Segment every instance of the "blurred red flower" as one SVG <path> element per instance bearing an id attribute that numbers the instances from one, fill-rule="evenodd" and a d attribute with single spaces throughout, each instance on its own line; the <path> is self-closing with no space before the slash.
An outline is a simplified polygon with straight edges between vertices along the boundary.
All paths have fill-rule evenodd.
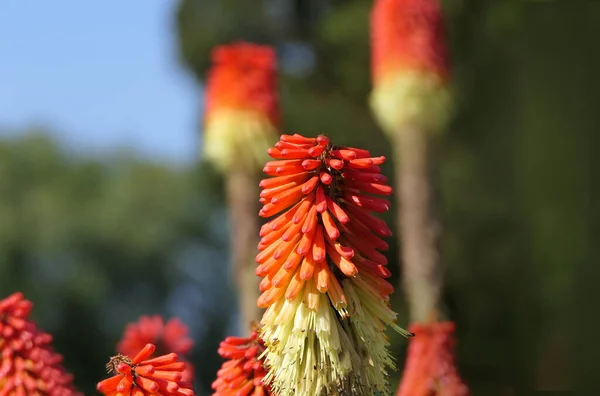
<path id="1" fill-rule="evenodd" d="M 374 84 L 377 84 L 390 73 L 414 70 L 432 72 L 444 79 L 448 78 L 448 56 L 447 52 L 442 11 L 439 0 L 376 0 L 371 16 L 372 52 L 372 69 Z"/>
<path id="2" fill-rule="evenodd" d="M 25 299 L 22 293 L 17 292 L 0 301 L 0 396 L 11 395 L 38 395 L 65 396 L 80 395 L 73 388 L 73 376 L 65 371 L 61 365 L 62 357 L 51 348 L 52 336 L 39 330 L 35 324 L 27 319 L 33 306 L 32 302 Z"/>
<path id="3" fill-rule="evenodd" d="M 455 340 L 454 336 L 455 326 L 454 322 L 439 322 L 431 324 L 412 324 L 409 328 L 416 336 L 409 341 L 408 355 L 401 384 L 398 391 L 397 396 L 465 396 L 469 395 L 468 387 L 462 382 L 455 365 L 454 352 Z"/>
<path id="4" fill-rule="evenodd" d="M 192 382 L 194 377 L 194 369 L 193 365 L 185 360 L 185 356 L 189 353 L 193 346 L 193 340 L 188 337 L 189 331 L 188 327 L 177 318 L 171 318 L 166 323 L 160 315 L 149 316 L 145 315 L 139 318 L 137 322 L 128 324 L 125 330 L 123 337 L 117 347 L 117 351 L 121 354 L 128 356 L 133 356 L 149 343 L 154 344 L 157 348 L 158 354 L 177 353 L 184 361 L 186 366 L 183 375 L 183 382 Z"/>

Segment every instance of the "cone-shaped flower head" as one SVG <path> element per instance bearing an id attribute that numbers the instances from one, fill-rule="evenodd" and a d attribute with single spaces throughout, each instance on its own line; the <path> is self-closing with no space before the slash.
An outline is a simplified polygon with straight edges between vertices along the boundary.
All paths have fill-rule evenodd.
<path id="1" fill-rule="evenodd" d="M 152 395 L 175 396 L 191 396 L 195 394 L 190 383 L 182 381 L 182 375 L 185 368 L 184 362 L 178 361 L 178 356 L 174 353 L 151 358 L 156 348 L 153 344 L 147 344 L 142 350 L 137 353 L 133 359 L 121 354 L 111 358 L 106 368 L 113 376 L 98 383 L 97 390 L 108 396 L 148 396 Z"/>
<path id="2" fill-rule="evenodd" d="M 384 222 L 370 212 L 387 212 L 390 202 L 375 195 L 388 195 L 392 192 L 379 168 L 385 157 L 372 157 L 367 150 L 332 145 L 327 137 L 308 138 L 298 135 L 282 135 L 276 146 L 267 152 L 277 160 L 266 163 L 263 172 L 272 177 L 261 181 L 261 217 L 279 216 L 262 226 L 256 274 L 263 277 L 260 287 L 262 294 L 258 301 L 259 306 L 267 308 L 262 320 L 262 336 L 267 348 L 266 360 L 269 370 L 266 381 L 272 383 L 274 393 L 283 396 L 295 394 L 340 394 L 344 392 L 360 395 L 372 394 L 375 389 L 386 391 L 386 369 L 394 365 L 387 349 L 388 341 L 383 333 L 388 325 L 408 336 L 409 334 L 394 324 L 396 314 L 389 308 L 389 297 L 394 287 L 384 279 L 390 276 L 386 258 L 380 251 L 389 247 L 382 237 L 391 236 L 391 231 Z"/>
<path id="3" fill-rule="evenodd" d="M 233 166 L 248 167 L 259 170 L 265 160 L 265 151 L 276 136 L 280 118 L 276 89 L 276 55 L 271 47 L 241 42 L 217 47 L 212 52 L 212 67 L 208 74 L 206 92 L 206 105 L 204 125 L 204 151 L 206 158 L 223 171 L 228 170 Z"/>
<path id="4" fill-rule="evenodd" d="M 151 316 L 141 316 L 137 322 L 128 324 L 126 328 L 122 340 L 118 343 L 117 351 L 121 354 L 129 356 L 133 356 L 144 347 L 148 343 L 154 344 L 157 348 L 157 354 L 177 353 L 182 360 L 189 353 L 193 346 L 193 340 L 188 337 L 189 330 L 187 326 L 181 322 L 178 318 L 171 318 L 165 323 L 163 319 L 160 315 L 155 315 Z M 184 371 L 182 380 L 185 382 L 193 382 L 194 367 L 191 363 L 185 361 L 186 367 Z"/>
<path id="5" fill-rule="evenodd" d="M 219 355 L 228 360 L 222 366 L 217 375 L 217 379 L 212 383 L 212 387 L 215 391 L 214 396 L 227 396 L 231 395 L 240 396 L 260 396 L 272 394 L 268 386 L 262 383 L 266 373 L 263 364 L 263 360 L 261 356 L 265 349 L 264 345 L 258 336 L 258 332 L 253 330 L 249 338 L 233 337 L 228 337 L 221 343 L 218 351 Z"/>
<path id="6" fill-rule="evenodd" d="M 409 329 L 414 332 L 415 336 L 410 342 L 408 350 L 407 362 L 401 384 L 397 396 L 468 396 L 469 390 L 459 376 L 455 365 L 454 356 L 455 339 L 454 335 L 455 325 L 451 322 L 440 322 L 431 324 L 412 324 Z"/>
<path id="7" fill-rule="evenodd" d="M 385 131 L 392 134 L 405 125 L 433 130 L 442 127 L 447 120 L 450 112 L 450 95 L 448 89 L 449 70 L 442 11 L 438 0 L 375 0 L 371 16 L 372 64 L 373 90 L 370 101 L 373 112 Z"/>
<path id="8" fill-rule="evenodd" d="M 51 346 L 52 336 L 46 333 L 41 332 L 34 323 L 27 319 L 33 306 L 31 302 L 25 299 L 22 293 L 15 293 L 0 301 L 0 395 L 42 395 L 63 396 L 79 395 L 72 386 L 73 376 L 65 372 L 61 365 L 62 356 L 54 352 Z"/>

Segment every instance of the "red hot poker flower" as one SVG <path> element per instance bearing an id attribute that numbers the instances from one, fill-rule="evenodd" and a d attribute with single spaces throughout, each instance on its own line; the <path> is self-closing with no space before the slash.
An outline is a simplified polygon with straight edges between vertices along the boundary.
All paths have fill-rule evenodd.
<path id="1" fill-rule="evenodd" d="M 277 134 L 280 116 L 277 93 L 276 62 L 275 52 L 271 47 L 241 42 L 232 44 L 219 46 L 212 51 L 212 66 L 207 77 L 205 117 L 204 124 L 204 156 L 223 172 L 235 166 L 254 171 L 258 169 L 265 160 L 265 151 L 269 146 L 270 142 Z"/>
<path id="2" fill-rule="evenodd" d="M 410 341 L 406 365 L 400 387 L 397 396 L 468 396 L 469 390 L 459 376 L 455 364 L 453 351 L 455 343 L 454 333 L 455 327 L 454 322 L 438 322 L 430 324 L 412 324 L 409 329 L 415 333 L 415 337 Z"/>
<path id="3" fill-rule="evenodd" d="M 163 319 L 159 314 L 152 316 L 141 316 L 137 322 L 128 324 L 125 330 L 123 337 L 119 343 L 117 349 L 119 353 L 128 356 L 133 356 L 147 344 L 151 343 L 157 346 L 157 353 L 161 355 L 169 353 L 176 353 L 179 357 L 184 358 L 187 353 L 189 353 L 193 346 L 193 341 L 188 335 L 189 331 L 188 327 L 177 318 L 171 318 L 165 323 Z M 186 365 L 182 380 L 185 382 L 193 382 L 194 369 L 190 362 L 184 361 Z"/>
<path id="4" fill-rule="evenodd" d="M 191 384 L 181 381 L 183 371 L 185 367 L 185 363 L 178 361 L 178 354 L 172 353 L 150 359 L 156 348 L 153 344 L 147 344 L 133 359 L 120 354 L 110 359 L 106 369 L 115 375 L 98 383 L 97 390 L 108 396 L 148 396 L 153 395 L 176 396 L 190 396 L 195 395 Z"/>
<path id="5" fill-rule="evenodd" d="M 437 130 L 444 126 L 450 113 L 452 102 L 448 88 L 449 66 L 445 37 L 443 16 L 439 0 L 375 0 L 371 15 L 372 69 L 373 90 L 370 99 L 370 104 L 375 116 L 386 133 L 396 134 L 399 129 L 408 127 L 428 130 Z"/>
<path id="6" fill-rule="evenodd" d="M 251 333 L 250 338 L 232 337 L 227 337 L 220 345 L 218 352 L 223 358 L 228 359 L 217 373 L 217 379 L 212 383 L 212 387 L 215 391 L 212 396 L 227 396 L 231 395 L 240 396 L 263 396 L 272 394 L 268 386 L 263 384 L 263 380 L 266 374 L 266 372 L 263 366 L 263 361 L 260 357 L 264 351 L 264 345 L 260 339 L 256 330 Z"/>
<path id="7" fill-rule="evenodd" d="M 384 330 L 389 326 L 406 336 L 411 335 L 395 324 L 397 314 L 389 307 L 389 297 L 394 287 L 384 279 L 390 276 L 385 255 L 379 251 L 389 248 L 383 238 L 392 234 L 382 219 L 375 216 L 370 212 L 386 212 L 390 202 L 379 196 L 393 193 L 380 169 L 385 157 L 372 157 L 367 150 L 333 145 L 326 136 L 310 138 L 297 135 L 281 135 L 275 147 L 268 150 L 268 154 L 277 160 L 266 163 L 263 172 L 272 177 L 261 181 L 260 202 L 264 205 L 260 212 L 261 217 L 278 216 L 261 227 L 256 273 L 263 277 L 258 305 L 267 309 L 262 318 L 261 336 L 267 348 L 265 359 L 269 369 L 265 380 L 279 396 L 292 396 L 296 394 L 332 394 L 338 390 L 368 395 L 387 388 L 386 369 L 393 366 Z"/>
<path id="8" fill-rule="evenodd" d="M 0 301 L 0 396 L 11 395 L 39 395 L 64 396 L 80 395 L 73 388 L 73 377 L 65 371 L 61 365 L 62 356 L 54 352 L 51 346 L 52 336 L 39 330 L 34 323 L 27 320 L 33 304 L 24 298 L 23 293 L 15 293 Z"/>

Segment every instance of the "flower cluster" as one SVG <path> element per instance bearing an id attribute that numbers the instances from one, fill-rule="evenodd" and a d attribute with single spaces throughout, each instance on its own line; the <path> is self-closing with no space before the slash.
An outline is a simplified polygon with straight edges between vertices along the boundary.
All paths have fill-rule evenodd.
<path id="1" fill-rule="evenodd" d="M 277 216 L 262 227 L 256 273 L 261 277 L 259 305 L 267 309 L 263 317 L 261 334 L 267 347 L 266 360 L 269 370 L 265 380 L 272 385 L 275 393 L 282 396 L 296 394 L 338 394 L 341 389 L 352 389 L 359 394 L 369 394 L 376 390 L 386 391 L 386 368 L 394 365 L 387 349 L 388 342 L 384 332 L 388 325 L 406 335 L 410 334 L 394 324 L 397 315 L 389 308 L 389 297 L 394 287 L 384 279 L 391 275 L 386 267 L 387 259 L 380 251 L 389 247 L 382 237 L 390 236 L 391 232 L 385 222 L 370 212 L 387 212 L 390 202 L 375 195 L 388 195 L 393 193 L 380 169 L 385 157 L 372 157 L 367 150 L 333 145 L 326 136 L 310 138 L 297 135 L 282 135 L 275 147 L 268 150 L 268 154 L 277 160 L 266 163 L 263 172 L 272 177 L 261 181 L 260 202 L 264 205 L 259 214 L 263 217 Z"/>
<path id="2" fill-rule="evenodd" d="M 177 354 L 173 353 L 150 359 L 156 348 L 153 344 L 148 344 L 133 358 L 120 354 L 111 358 L 106 368 L 113 376 L 98 383 L 97 390 L 108 396 L 148 396 L 152 395 L 175 396 L 191 396 L 195 395 L 191 385 L 181 380 L 185 364 L 179 361 Z"/>
<path id="3" fill-rule="evenodd" d="M 264 162 L 265 151 L 276 134 L 280 116 L 276 92 L 277 85 L 276 76 L 276 58 L 272 47 L 241 42 L 217 47 L 212 52 L 212 66 L 207 77 L 204 135 L 205 135 L 204 152 L 207 159 L 222 170 L 227 170 L 235 166 L 257 168 Z"/>
<path id="4" fill-rule="evenodd" d="M 455 340 L 454 336 L 455 326 L 453 322 L 440 322 L 431 324 L 412 324 L 409 329 L 414 332 L 416 337 L 410 341 L 407 360 L 403 378 L 397 396 L 468 396 L 469 392 L 468 388 L 462 381 L 458 374 L 454 360 L 454 352 Z"/>
<path id="5" fill-rule="evenodd" d="M 73 386 L 73 377 L 65 371 L 61 365 L 62 357 L 51 348 L 52 336 L 39 330 L 35 324 L 27 319 L 33 306 L 31 302 L 25 299 L 22 293 L 15 293 L 0 301 L 0 395 L 30 395 L 41 394 L 53 396 L 67 396 L 78 395 Z"/>
<path id="6" fill-rule="evenodd" d="M 217 379 L 212 383 L 212 387 L 215 391 L 214 396 L 226 396 L 230 395 L 243 396 L 263 396 L 272 394 L 268 385 L 263 384 L 263 380 L 266 374 L 261 357 L 264 351 L 264 345 L 258 336 L 258 332 L 254 329 L 248 338 L 236 337 L 227 337 L 220 345 L 218 352 L 223 358 L 228 359 L 217 373 Z"/>
<path id="7" fill-rule="evenodd" d="M 450 105 L 450 96 L 447 86 L 449 70 L 442 11 L 438 0 L 376 0 L 371 15 L 372 63 L 373 91 L 371 97 L 371 106 L 378 120 L 386 132 L 394 131 L 400 126 L 408 125 L 435 129 L 443 125 L 449 115 Z"/>
<path id="8" fill-rule="evenodd" d="M 189 353 L 193 346 L 193 340 L 188 337 L 189 329 L 178 318 L 171 318 L 165 323 L 163 319 L 159 314 L 152 316 L 141 316 L 137 322 L 128 324 L 126 328 L 122 339 L 117 346 L 117 351 L 121 354 L 128 356 L 134 355 L 149 343 L 156 345 L 158 354 L 176 353 L 182 359 Z M 187 382 L 193 382 L 194 374 L 194 366 L 189 362 L 184 360 L 185 368 L 183 372 L 182 381 Z"/>

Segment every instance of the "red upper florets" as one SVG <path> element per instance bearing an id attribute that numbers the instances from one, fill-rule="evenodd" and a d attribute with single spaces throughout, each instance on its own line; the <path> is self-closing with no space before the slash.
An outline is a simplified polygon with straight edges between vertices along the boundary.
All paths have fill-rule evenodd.
<path id="1" fill-rule="evenodd" d="M 448 60 L 442 11 L 438 0 L 376 0 L 371 16 L 372 60 L 372 69 L 374 84 L 391 72 L 410 70 L 428 71 L 436 74 L 445 80 L 448 76 Z"/>

